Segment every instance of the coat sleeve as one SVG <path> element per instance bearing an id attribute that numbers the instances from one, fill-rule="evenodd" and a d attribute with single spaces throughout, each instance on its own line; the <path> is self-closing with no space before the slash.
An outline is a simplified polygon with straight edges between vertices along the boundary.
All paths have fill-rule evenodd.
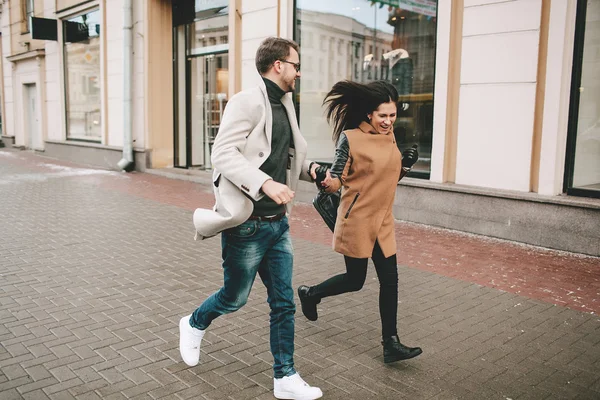
<path id="1" fill-rule="evenodd" d="M 251 94 L 242 92 L 232 97 L 226 106 L 212 150 L 211 161 L 216 170 L 254 200 L 258 200 L 264 196 L 261 190 L 262 184 L 272 178 L 250 162 L 243 154 L 247 138 L 260 121 L 260 116 L 264 114 L 264 107 Z"/>
<path id="2" fill-rule="evenodd" d="M 349 147 L 349 143 L 346 134 L 342 132 L 339 138 L 336 146 L 334 158 L 332 166 L 330 170 L 332 177 L 337 178 L 343 183 L 343 179 L 345 176 L 344 171 L 349 167 L 348 162 L 352 162 L 350 155 Z"/>
<path id="3" fill-rule="evenodd" d="M 310 166 L 311 168 L 313 162 L 310 160 L 304 160 L 303 165 L 300 172 L 299 179 L 304 181 L 311 182 L 315 182 L 310 174 Z"/>

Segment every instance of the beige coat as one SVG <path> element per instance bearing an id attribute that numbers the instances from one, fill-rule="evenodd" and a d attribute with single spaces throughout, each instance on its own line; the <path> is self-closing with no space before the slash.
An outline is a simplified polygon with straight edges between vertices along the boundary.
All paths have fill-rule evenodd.
<path id="1" fill-rule="evenodd" d="M 401 155 L 397 147 L 393 133 L 383 135 L 372 132 L 373 128 L 365 121 L 359 128 L 345 132 L 349 145 L 349 157 L 341 177 L 342 187 L 342 194 L 334 232 L 333 247 L 335 251 L 354 258 L 371 258 L 375 242 L 377 240 L 385 257 L 389 257 L 396 253 L 396 244 L 394 230 L 394 218 L 392 212 L 396 189 L 401 169 Z"/>
<path id="2" fill-rule="evenodd" d="M 197 232 L 196 238 L 204 239 L 215 235 L 226 229 L 234 227 L 246 221 L 253 211 L 253 204 L 250 198 L 258 200 L 264 196 L 260 190 L 265 181 L 271 178 L 258 168 L 269 158 L 271 151 L 272 125 L 272 112 L 265 85 L 262 79 L 257 87 L 243 91 L 233 96 L 226 105 L 219 130 L 212 149 L 211 159 L 214 169 L 213 173 L 214 191 L 216 203 L 212 209 L 196 209 L 193 216 L 193 222 Z M 295 110 L 290 92 L 282 98 L 282 103 L 287 112 L 293 136 L 294 148 L 289 149 L 289 165 L 286 176 L 286 184 L 295 192 L 299 179 L 311 181 L 308 171 L 309 162 L 306 158 L 307 144 L 298 127 Z M 285 205 L 287 213 L 291 212 L 292 202 Z"/>

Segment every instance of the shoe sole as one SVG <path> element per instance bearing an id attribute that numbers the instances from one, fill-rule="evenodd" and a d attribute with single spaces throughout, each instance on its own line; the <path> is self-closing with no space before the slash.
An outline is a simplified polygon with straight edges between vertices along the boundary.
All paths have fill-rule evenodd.
<path id="1" fill-rule="evenodd" d="M 390 363 L 398 361 L 406 360 L 414 358 L 422 354 L 422 350 L 409 357 L 384 357 L 384 363 Z"/>
<path id="2" fill-rule="evenodd" d="M 186 317 L 182 317 L 179 323 L 179 335 L 180 333 L 179 345 L 180 355 L 185 364 L 192 367 L 198 365 L 199 363 L 199 358 L 198 360 L 195 364 L 191 364 L 187 362 L 183 356 L 182 348 L 182 344 L 181 340 L 182 336 L 182 331 L 184 328 L 184 324 L 188 323 L 190 322 L 186 321 Z"/>
<path id="3" fill-rule="evenodd" d="M 322 397 L 322 393 L 316 397 L 312 396 L 296 396 L 291 393 L 287 392 L 275 392 L 274 390 L 274 397 L 280 400 L 313 400 L 318 399 Z"/>

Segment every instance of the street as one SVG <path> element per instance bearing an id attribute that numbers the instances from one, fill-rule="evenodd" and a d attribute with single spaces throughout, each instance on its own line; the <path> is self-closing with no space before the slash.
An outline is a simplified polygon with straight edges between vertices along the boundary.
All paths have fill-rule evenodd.
<path id="1" fill-rule="evenodd" d="M 0 228 L 0 399 L 272 399 L 272 357 L 269 351 L 268 308 L 264 286 L 257 280 L 245 308 L 214 321 L 203 340 L 200 365 L 190 368 L 181 361 L 178 348 L 178 321 L 222 285 L 220 237 L 195 242 L 191 214 L 196 207 L 212 207 L 212 189 L 207 185 L 145 173 L 118 173 L 57 161 L 27 152 L 3 148 L 0 152 L 0 194 L 3 206 Z M 364 288 L 359 292 L 324 299 L 320 305 L 318 322 L 306 321 L 297 301 L 295 366 L 306 381 L 323 389 L 325 399 L 599 399 L 600 391 L 600 259 L 408 223 L 396 223 L 399 271 L 398 330 L 403 344 L 423 347 L 423 354 L 411 361 L 383 364 L 378 305 L 378 286 L 374 268 L 370 268 Z M 331 249 L 331 234 L 310 204 L 297 204 L 290 220 L 295 252 L 294 285 L 313 284 L 344 270 L 343 257 Z"/>

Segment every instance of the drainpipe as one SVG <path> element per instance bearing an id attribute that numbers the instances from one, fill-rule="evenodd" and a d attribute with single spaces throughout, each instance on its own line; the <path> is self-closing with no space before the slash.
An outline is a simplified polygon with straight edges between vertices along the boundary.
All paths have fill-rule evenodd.
<path id="1" fill-rule="evenodd" d="M 132 90 L 133 70 L 132 66 L 133 56 L 133 0 L 124 0 L 123 3 L 123 63 L 123 157 L 117 165 L 121 170 L 130 171 L 134 168 L 133 148 L 132 125 Z"/>

